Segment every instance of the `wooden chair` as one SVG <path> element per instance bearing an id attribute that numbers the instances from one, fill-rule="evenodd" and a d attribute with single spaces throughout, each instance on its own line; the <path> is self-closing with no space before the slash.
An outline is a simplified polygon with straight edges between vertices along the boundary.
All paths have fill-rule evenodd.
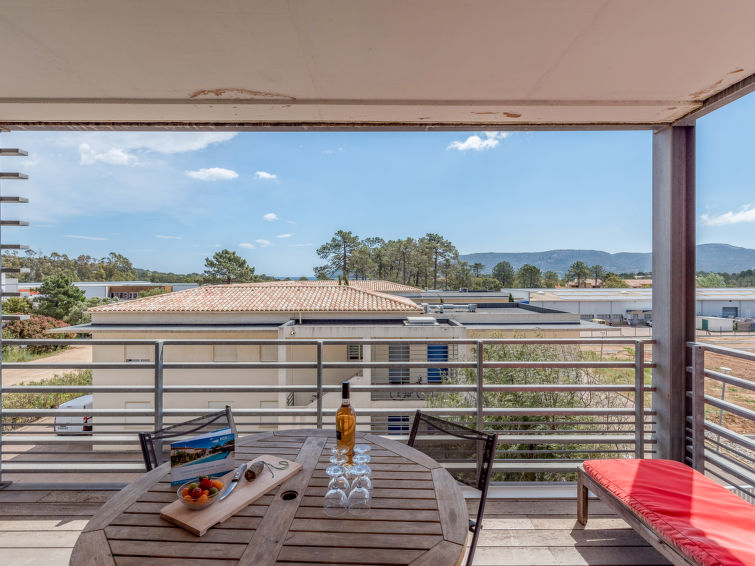
<path id="1" fill-rule="evenodd" d="M 408 444 L 426 454 L 439 462 L 447 464 L 447 470 L 457 481 L 478 489 L 481 493 L 476 520 L 469 520 L 469 530 L 472 534 L 466 566 L 471 566 L 481 527 L 497 442 L 497 434 L 488 434 L 425 414 L 417 410 L 413 423 Z"/>
<path id="2" fill-rule="evenodd" d="M 184 437 L 194 436 L 230 427 L 232 431 L 236 435 L 236 428 L 230 406 L 226 406 L 224 410 L 212 413 L 184 422 L 167 426 L 157 431 L 138 433 L 146 470 L 149 471 L 157 467 L 164 461 L 167 454 L 163 441 Z"/>

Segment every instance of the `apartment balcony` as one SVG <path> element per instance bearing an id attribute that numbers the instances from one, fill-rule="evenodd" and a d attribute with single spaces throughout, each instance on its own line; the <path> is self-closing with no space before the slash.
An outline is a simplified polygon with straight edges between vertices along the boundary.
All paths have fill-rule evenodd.
<path id="1" fill-rule="evenodd" d="M 94 384 L 85 386 L 5 387 L 2 395 L 68 393 L 115 397 L 123 407 L 128 396 L 141 395 L 153 400 L 150 408 L 102 408 L 80 409 L 32 408 L 16 405 L 2 411 L 2 480 L 13 482 L 0 492 L 0 560 L 12 564 L 36 563 L 65 564 L 82 527 L 105 501 L 144 470 L 135 434 L 208 411 L 198 400 L 221 391 L 241 400 L 274 393 L 283 400 L 275 409 L 238 401 L 233 408 L 241 435 L 268 428 L 331 428 L 340 386 L 328 382 L 330 372 L 358 375 L 352 388 L 360 429 L 405 441 L 411 416 L 416 409 L 499 433 L 494 475 L 475 565 L 595 564 L 667 564 L 661 556 L 603 504 L 592 503 L 590 523 L 584 528 L 576 522 L 574 469 L 585 458 L 652 458 L 657 454 L 656 411 L 653 407 L 653 339 L 626 339 L 523 339 L 446 341 L 450 351 L 463 353 L 444 360 L 420 360 L 416 353 L 408 361 L 322 360 L 325 347 L 357 345 L 375 350 L 402 343 L 416 352 L 442 343 L 438 340 L 340 340 L 304 341 L 317 356 L 302 362 L 168 362 L 170 350 L 188 341 L 91 341 L 92 346 L 148 345 L 156 354 L 147 361 L 33 365 L 55 369 L 94 369 Z M 755 492 L 755 414 L 752 410 L 754 354 L 701 343 L 690 343 L 689 389 L 684 393 L 690 407 L 685 433 L 687 462 L 752 502 Z M 312 378 L 308 384 L 223 384 L 223 371 L 256 373 L 273 368 L 284 374 L 289 368 Z M 68 436 L 54 433 L 56 417 L 90 418 L 91 430 Z M 431 378 L 414 383 L 376 383 L 364 377 L 382 372 L 408 371 Z M 215 376 L 211 384 L 182 384 L 180 375 L 201 369 Z M 251 345 L 277 341 L 198 340 L 196 344 Z M 102 379 L 109 372 L 126 377 L 116 384 Z M 467 492 L 470 514 L 476 509 L 474 489 Z M 300 394 L 314 401 L 300 406 L 290 404 Z M 470 463 L 446 461 L 445 466 L 459 470 Z M 5 369 L 23 368 L 25 364 L 7 363 Z M 446 372 L 438 383 L 435 370 Z M 18 345 L 40 342 L 17 340 Z"/>

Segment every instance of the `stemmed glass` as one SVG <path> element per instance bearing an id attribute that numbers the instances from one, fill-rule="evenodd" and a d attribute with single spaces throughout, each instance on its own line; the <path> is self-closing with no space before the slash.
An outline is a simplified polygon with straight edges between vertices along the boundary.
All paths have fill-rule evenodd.
<path id="1" fill-rule="evenodd" d="M 324 498 L 324 511 L 327 516 L 340 516 L 346 512 L 348 505 L 348 499 L 347 495 L 349 487 L 349 483 L 345 476 L 346 470 L 343 465 L 346 461 L 347 450 L 339 447 L 333 447 L 331 451 L 330 461 L 332 465 L 326 468 L 326 474 L 331 478 L 328 485 L 328 489 Z"/>
<path id="2" fill-rule="evenodd" d="M 370 501 L 371 497 L 372 483 L 370 478 L 371 470 L 367 464 L 370 460 L 370 456 L 367 454 L 370 450 L 370 445 L 356 445 L 354 449 L 355 455 L 352 461 L 356 464 L 350 468 L 350 472 L 354 479 L 351 481 L 351 490 L 348 497 L 349 512 L 356 515 L 367 513 L 370 508 Z"/>

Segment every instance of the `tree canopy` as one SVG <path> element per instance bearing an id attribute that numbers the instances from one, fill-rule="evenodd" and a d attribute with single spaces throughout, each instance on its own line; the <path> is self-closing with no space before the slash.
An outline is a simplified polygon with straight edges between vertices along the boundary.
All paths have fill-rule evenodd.
<path id="1" fill-rule="evenodd" d="M 517 272 L 516 278 L 518 286 L 525 288 L 542 288 L 542 275 L 540 269 L 533 265 L 529 264 L 524 264 Z"/>
<path id="2" fill-rule="evenodd" d="M 68 316 L 77 306 L 77 305 L 86 301 L 85 293 L 81 290 L 73 285 L 71 279 L 65 275 L 58 275 L 51 277 L 45 278 L 39 289 L 40 295 L 38 301 L 37 312 L 42 315 L 51 317 L 60 320 L 65 320 Z"/>
<path id="3" fill-rule="evenodd" d="M 205 270 L 204 272 L 207 282 L 214 283 L 222 283 L 229 284 L 234 283 L 251 282 L 255 281 L 254 267 L 249 266 L 246 260 L 228 249 L 224 249 L 217 252 L 210 258 L 205 258 Z"/>
<path id="4" fill-rule="evenodd" d="M 501 261 L 493 267 L 492 274 L 500 283 L 502 287 L 513 287 L 515 284 L 515 271 L 508 261 Z"/>
<path id="5" fill-rule="evenodd" d="M 578 288 L 582 286 L 582 282 L 586 280 L 589 276 L 591 272 L 590 268 L 582 261 L 575 261 L 570 267 L 566 274 L 568 280 L 576 280 Z"/>

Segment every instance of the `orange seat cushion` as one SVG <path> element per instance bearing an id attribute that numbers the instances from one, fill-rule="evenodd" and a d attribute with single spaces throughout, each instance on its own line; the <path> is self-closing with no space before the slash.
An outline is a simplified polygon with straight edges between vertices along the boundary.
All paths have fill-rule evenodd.
<path id="1" fill-rule="evenodd" d="M 584 469 L 587 474 L 621 501 L 661 538 L 672 543 L 684 555 L 694 563 L 712 566 L 755 565 L 755 507 L 708 478 L 682 463 L 666 460 L 589 460 L 584 462 Z"/>

